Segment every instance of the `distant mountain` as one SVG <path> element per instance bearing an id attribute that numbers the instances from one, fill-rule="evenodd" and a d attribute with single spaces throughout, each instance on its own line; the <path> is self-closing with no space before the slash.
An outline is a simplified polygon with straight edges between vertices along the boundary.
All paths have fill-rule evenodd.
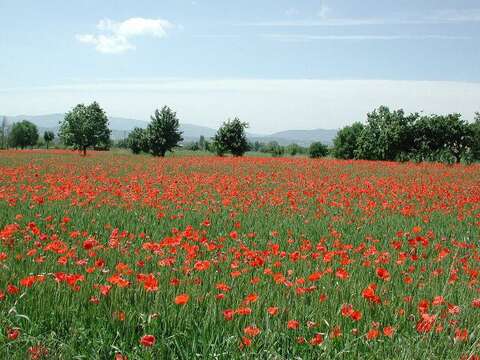
<path id="1" fill-rule="evenodd" d="M 320 129 L 312 130 L 290 130 L 279 132 L 269 135 L 247 134 L 250 141 L 268 142 L 275 141 L 282 145 L 286 145 L 296 143 L 303 146 L 307 146 L 316 141 L 320 141 L 326 144 L 331 145 L 338 130 Z M 11 123 L 27 120 L 32 122 L 38 127 L 41 134 L 46 130 L 57 132 L 59 127 L 59 123 L 63 120 L 65 114 L 51 114 L 35 116 L 27 115 L 11 116 L 7 116 L 8 121 Z M 109 125 L 112 132 L 112 138 L 115 140 L 125 138 L 131 130 L 136 127 L 144 128 L 148 125 L 147 121 L 117 117 L 109 117 Z M 185 142 L 197 140 L 202 135 L 207 139 L 212 137 L 217 133 L 215 129 L 203 126 L 182 123 L 181 128 Z"/>
<path id="2" fill-rule="evenodd" d="M 64 118 L 64 114 L 56 113 L 58 114 L 51 114 L 35 116 L 27 115 L 23 115 L 8 117 L 9 122 L 16 122 L 24 120 L 30 121 L 39 127 L 53 129 L 59 128 L 59 124 Z M 109 125 L 112 130 L 125 131 L 130 131 L 137 127 L 146 127 L 147 122 L 141 120 L 122 118 L 113 117 L 109 117 L 110 124 Z"/>
<path id="3" fill-rule="evenodd" d="M 333 144 L 333 140 L 337 134 L 337 130 L 329 129 L 316 129 L 312 130 L 289 130 L 275 133 L 270 135 L 258 137 L 252 137 L 251 140 L 263 142 L 277 141 L 281 145 L 286 145 L 294 143 L 304 146 L 309 146 L 313 142 L 319 141 L 328 145 Z"/>

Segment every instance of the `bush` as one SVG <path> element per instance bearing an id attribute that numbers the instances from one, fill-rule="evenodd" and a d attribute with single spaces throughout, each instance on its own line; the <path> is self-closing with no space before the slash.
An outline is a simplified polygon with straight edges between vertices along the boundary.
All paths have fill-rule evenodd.
<path id="1" fill-rule="evenodd" d="M 148 146 L 146 136 L 146 131 L 140 128 L 137 127 L 133 129 L 133 130 L 128 136 L 127 140 L 127 144 L 128 148 L 133 152 L 131 153 L 138 154 L 142 152 L 142 151 L 147 152 L 148 152 Z"/>
<path id="2" fill-rule="evenodd" d="M 217 155 L 221 156 L 228 152 L 235 156 L 242 156 L 245 152 L 249 150 L 245 129 L 248 128 L 248 123 L 242 122 L 237 118 L 226 121 L 218 130 L 213 139 L 213 148 Z"/>
<path id="3" fill-rule="evenodd" d="M 320 142 L 315 142 L 310 145 L 309 150 L 309 154 L 310 158 L 318 158 L 327 156 L 329 151 L 327 146 Z"/>
<path id="4" fill-rule="evenodd" d="M 364 129 L 364 125 L 358 122 L 356 122 L 350 126 L 346 126 L 339 131 L 336 136 L 334 140 L 334 146 L 333 153 L 334 157 L 342 159 L 353 159 L 355 156 L 355 151 L 358 147 L 358 141 L 361 134 Z"/>
<path id="5" fill-rule="evenodd" d="M 10 146 L 15 147 L 19 147 L 23 149 L 27 146 L 35 146 L 39 138 L 38 130 L 36 126 L 32 123 L 28 121 L 24 120 L 23 121 L 13 124 L 11 131 L 9 135 L 9 140 Z"/>

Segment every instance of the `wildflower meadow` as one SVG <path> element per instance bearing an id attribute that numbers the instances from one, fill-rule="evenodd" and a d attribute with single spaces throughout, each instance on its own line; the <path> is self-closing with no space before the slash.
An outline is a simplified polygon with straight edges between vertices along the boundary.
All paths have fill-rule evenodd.
<path id="1" fill-rule="evenodd" d="M 66 150 L 9 151 L 0 152 L 0 359 L 426 359 L 479 359 L 480 355 L 480 165 L 387 162 L 297 158 L 172 156 L 164 158 L 91 151 L 85 158 Z"/>

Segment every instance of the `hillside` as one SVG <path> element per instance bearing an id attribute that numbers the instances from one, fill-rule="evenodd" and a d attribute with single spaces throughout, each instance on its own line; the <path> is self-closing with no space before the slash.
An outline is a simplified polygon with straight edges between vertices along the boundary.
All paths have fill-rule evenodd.
<path id="1" fill-rule="evenodd" d="M 294 143 L 301 145 L 306 146 L 315 141 L 320 141 L 326 144 L 331 144 L 336 134 L 337 130 L 325 129 L 315 129 L 311 130 L 288 130 L 275 133 L 269 135 L 247 134 L 250 141 L 268 142 L 275 141 L 282 145 L 286 145 Z M 8 121 L 12 123 L 24 120 L 32 121 L 39 129 L 41 134 L 46 130 L 58 131 L 59 123 L 63 119 L 64 115 L 57 112 L 56 114 L 7 116 Z M 136 127 L 145 128 L 148 122 L 142 120 L 117 117 L 109 117 L 111 133 L 114 140 L 125 138 L 131 130 Z M 202 135 L 208 139 L 214 136 L 216 129 L 187 123 L 182 123 L 181 128 L 185 142 L 196 140 Z"/>

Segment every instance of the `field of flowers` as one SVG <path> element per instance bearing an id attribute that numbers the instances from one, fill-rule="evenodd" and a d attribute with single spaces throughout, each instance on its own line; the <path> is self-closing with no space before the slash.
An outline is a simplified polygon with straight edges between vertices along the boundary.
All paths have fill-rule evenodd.
<path id="1" fill-rule="evenodd" d="M 478 359 L 480 355 L 480 166 L 322 160 L 299 158 L 259 158 L 171 157 L 162 159 L 140 156 L 92 152 L 85 158 L 71 152 L 13 151 L 0 153 L 0 359 L 264 359 Z"/>

